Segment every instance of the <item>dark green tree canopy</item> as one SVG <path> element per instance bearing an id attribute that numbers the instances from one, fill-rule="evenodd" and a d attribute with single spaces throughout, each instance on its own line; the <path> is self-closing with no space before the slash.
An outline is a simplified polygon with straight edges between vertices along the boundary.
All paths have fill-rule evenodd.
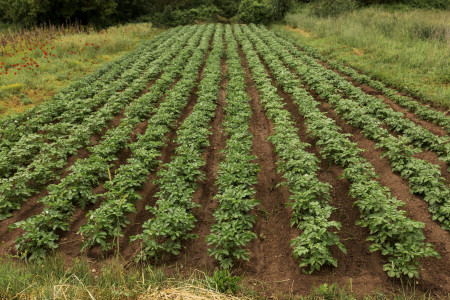
<path id="1" fill-rule="evenodd" d="M 150 1 L 142 0 L 30 0 L 0 0 L 0 18 L 6 21 L 28 25 L 38 24 L 44 22 L 59 23 L 63 23 L 69 20 L 74 21 L 76 20 L 84 24 L 109 25 L 113 23 L 127 21 L 149 11 L 150 7 Z"/>

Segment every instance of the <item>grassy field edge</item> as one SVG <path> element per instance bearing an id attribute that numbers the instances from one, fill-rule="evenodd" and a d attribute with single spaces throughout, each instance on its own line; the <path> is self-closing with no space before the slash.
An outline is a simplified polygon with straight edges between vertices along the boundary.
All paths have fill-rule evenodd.
<path id="1" fill-rule="evenodd" d="M 46 27 L 27 30 L 13 28 L 12 30 L 0 32 L 0 39 L 3 43 L 1 56 L 0 73 L 0 119 L 7 115 L 14 113 L 21 113 L 41 103 L 48 101 L 60 90 L 98 69 L 107 62 L 115 61 L 124 55 L 135 49 L 143 42 L 151 39 L 166 30 L 162 28 L 154 28 L 151 23 L 138 23 L 113 26 L 99 31 L 91 28 L 75 27 Z"/>
<path id="2" fill-rule="evenodd" d="M 287 25 L 273 25 L 272 29 L 285 33 L 296 40 L 314 47 L 324 55 L 356 69 L 380 81 L 412 96 L 426 103 L 431 103 L 446 109 L 450 108 L 450 49 L 447 45 L 450 41 L 450 28 L 446 23 L 450 18 L 450 13 L 445 11 L 431 10 L 391 11 L 382 7 L 375 7 L 363 8 L 337 17 L 321 18 L 311 15 L 307 6 L 299 12 L 287 15 L 286 20 Z"/>
<path id="3" fill-rule="evenodd" d="M 109 262 L 98 263 L 82 257 L 69 262 L 57 254 L 41 262 L 29 262 L 20 260 L 16 257 L 10 256 L 0 258 L 0 299 L 219 299 L 241 300 L 256 299 L 343 299 L 347 300 L 361 298 L 353 293 L 351 280 L 346 284 L 330 283 L 324 283 L 319 286 L 313 287 L 309 295 L 299 295 L 292 292 L 288 294 L 280 293 L 269 289 L 264 282 L 253 282 L 244 277 L 233 276 L 229 271 L 195 270 L 183 270 L 183 266 L 163 266 L 155 267 L 124 262 L 120 257 L 114 257 Z M 405 282 L 400 289 L 380 290 L 364 296 L 363 299 L 430 299 L 429 294 L 417 294 L 413 283 Z"/>

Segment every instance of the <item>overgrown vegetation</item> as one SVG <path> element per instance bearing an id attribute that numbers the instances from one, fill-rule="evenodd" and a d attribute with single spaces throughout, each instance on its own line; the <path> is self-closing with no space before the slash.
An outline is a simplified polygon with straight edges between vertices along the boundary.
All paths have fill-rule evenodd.
<path id="1" fill-rule="evenodd" d="M 305 43 L 318 49 L 324 55 L 342 62 L 395 87 L 427 102 L 431 101 L 446 108 L 450 107 L 450 50 L 448 46 L 450 42 L 450 15 L 448 11 L 411 9 L 407 10 L 393 10 L 382 6 L 363 8 L 331 18 L 318 17 L 311 14 L 311 6 L 303 6 L 299 12 L 287 15 L 286 20 L 291 27 L 273 26 L 277 31 L 288 32 L 300 42 Z"/>
<path id="2" fill-rule="evenodd" d="M 176 1 L 172 3 L 167 3 L 153 6 L 156 8 L 151 13 L 139 18 L 142 21 L 149 21 L 159 25 L 170 26 L 191 24 L 197 22 L 234 22 L 257 23 L 267 23 L 281 20 L 289 10 L 294 2 L 291 0 L 232 0 L 224 1 L 204 0 L 202 1 Z"/>
<path id="3" fill-rule="evenodd" d="M 134 19 L 138 16 L 151 10 L 151 5 L 149 1 L 141 0 L 98 0 L 94 1 L 84 0 L 74 0 L 70 1 L 60 0 L 44 0 L 40 1 L 18 0 L 12 1 L 4 0 L 0 0 L 0 21 L 19 23 L 28 26 L 36 25 L 45 22 L 51 22 L 55 24 L 59 24 L 64 23 L 68 20 L 77 20 L 84 24 L 93 24 L 101 26 L 113 25 L 119 22 L 129 21 Z"/>
<path id="4" fill-rule="evenodd" d="M 111 263 L 103 265 L 95 264 L 85 259 L 76 259 L 69 265 L 61 257 L 57 256 L 39 263 L 19 262 L 13 257 L 0 258 L 0 299 L 138 299 L 165 299 L 169 296 L 174 297 L 202 299 L 250 299 L 241 293 L 240 278 L 231 276 L 230 272 L 218 271 L 210 276 L 202 272 L 193 272 L 189 277 L 185 277 L 176 270 L 172 276 L 166 276 L 160 269 L 155 269 L 150 266 L 139 266 L 121 265 L 115 258 Z M 236 293 L 240 296 L 232 296 Z"/>
<path id="5" fill-rule="evenodd" d="M 111 27 L 105 30 L 97 31 L 90 27 L 82 26 L 76 23 L 71 25 L 51 26 L 41 26 L 29 30 L 17 28 L 4 30 L 0 35 L 0 116 L 15 112 L 22 112 L 44 101 L 53 95 L 58 90 L 75 80 L 95 70 L 105 62 L 113 60 L 132 50 L 144 41 L 163 31 L 154 27 L 149 23 L 131 24 Z"/>

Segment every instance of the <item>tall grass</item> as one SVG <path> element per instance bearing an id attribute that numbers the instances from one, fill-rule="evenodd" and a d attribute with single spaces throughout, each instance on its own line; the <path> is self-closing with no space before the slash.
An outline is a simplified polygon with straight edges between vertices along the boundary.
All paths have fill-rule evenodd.
<path id="1" fill-rule="evenodd" d="M 50 98 L 57 90 L 66 85 L 72 80 L 81 77 L 97 68 L 100 64 L 118 57 L 133 49 L 141 42 L 154 36 L 163 30 L 152 27 L 151 23 L 138 23 L 111 27 L 107 29 L 99 31 L 75 24 L 67 25 L 39 27 L 27 30 L 9 27 L 0 32 L 0 116 L 9 113 L 23 111 Z"/>
<path id="2" fill-rule="evenodd" d="M 12 257 L 6 257 L 0 258 L 0 299 L 206 299 L 240 299 L 245 300 L 250 298 L 243 296 L 235 296 L 218 292 L 208 284 L 208 276 L 203 272 L 195 271 L 187 277 L 183 275 L 176 269 L 175 274 L 169 277 L 164 274 L 162 270 L 153 268 L 149 266 L 124 266 L 115 259 L 111 263 L 101 265 L 83 258 L 74 260 L 70 267 L 61 256 L 57 255 L 40 262 L 33 262 L 19 261 Z"/>
<path id="3" fill-rule="evenodd" d="M 446 107 L 450 107 L 450 11 L 436 10 L 393 10 L 380 6 L 364 8 L 332 18 L 321 18 L 312 16 L 307 6 L 297 14 L 291 14 L 286 17 L 286 21 L 290 26 L 299 28 L 311 34 L 297 37 L 315 47 L 325 54 L 340 60 L 396 87 L 402 88 L 410 93 L 427 101 L 432 101 Z M 281 31 L 286 28 L 275 27 Z"/>

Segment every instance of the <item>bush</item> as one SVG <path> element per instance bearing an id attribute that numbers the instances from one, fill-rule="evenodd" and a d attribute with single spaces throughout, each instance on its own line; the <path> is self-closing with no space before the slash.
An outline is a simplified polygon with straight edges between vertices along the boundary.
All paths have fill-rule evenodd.
<path id="1" fill-rule="evenodd" d="M 238 16 L 240 20 L 246 23 L 268 23 L 272 19 L 273 15 L 273 8 L 269 2 L 262 0 L 241 0 L 239 7 Z"/>
<path id="2" fill-rule="evenodd" d="M 230 18 L 234 16 L 238 13 L 239 4 L 240 0 L 215 0 L 214 3 L 222 12 L 222 16 L 226 18 Z"/>
<path id="3" fill-rule="evenodd" d="M 105 26 L 110 25 L 116 22 L 127 21 L 136 17 L 148 11 L 150 7 L 147 0 L 98 0 L 94 1 L 88 0 L 42 0 L 38 1 L 34 0 L 0 0 L 0 20 L 16 23 L 28 26 L 36 25 L 42 23 L 63 23 L 69 20 L 76 20 L 83 24 L 93 24 L 101 26 Z"/>
<path id="4" fill-rule="evenodd" d="M 222 11 L 214 5 L 202 5 L 195 8 L 181 10 L 179 9 L 174 9 L 170 6 L 166 6 L 163 12 L 154 14 L 150 16 L 145 16 L 137 19 L 137 21 L 142 22 L 147 22 L 149 21 L 157 25 L 166 26 L 174 26 L 191 24 L 197 21 L 206 22 L 213 22 L 217 21 L 217 16 L 221 15 Z"/>
<path id="5" fill-rule="evenodd" d="M 294 8 L 295 1 L 291 0 L 271 0 L 272 10 L 272 18 L 274 21 L 283 20 L 285 15 Z"/>
<path id="6" fill-rule="evenodd" d="M 314 2 L 311 8 L 311 13 L 316 16 L 323 17 L 332 17 L 337 16 L 343 13 L 349 12 L 357 8 L 358 4 L 357 0 L 336 0 L 332 1 L 326 0 L 319 0 Z"/>

